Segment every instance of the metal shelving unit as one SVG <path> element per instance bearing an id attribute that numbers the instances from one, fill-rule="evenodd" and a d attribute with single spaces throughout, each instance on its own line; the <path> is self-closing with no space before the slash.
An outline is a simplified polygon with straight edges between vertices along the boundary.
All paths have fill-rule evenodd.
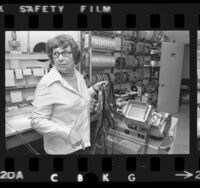
<path id="1" fill-rule="evenodd" d="M 161 53 L 159 42 L 154 42 L 150 40 L 134 38 L 127 38 L 126 31 L 123 31 L 119 34 L 112 34 L 100 31 L 80 31 L 81 45 L 81 72 L 87 74 L 87 78 L 91 86 L 93 80 L 92 76 L 95 74 L 103 73 L 105 69 L 109 69 L 110 73 L 114 73 L 119 72 L 120 76 L 118 79 L 119 82 L 113 82 L 113 84 L 117 84 L 120 91 L 120 97 L 121 95 L 122 85 L 128 83 L 126 84 L 136 83 L 140 83 L 141 87 L 144 88 L 144 80 L 150 79 L 149 80 L 150 83 L 155 80 L 159 80 L 159 75 L 154 75 L 154 70 L 159 72 L 160 66 L 156 64 L 156 60 L 152 60 L 155 62 L 154 66 L 150 61 L 149 64 L 146 64 L 146 58 L 152 54 L 156 55 L 154 54 L 160 55 Z M 114 66 L 115 67 L 100 66 L 100 67 L 92 65 L 92 58 L 95 53 L 106 54 L 114 55 L 116 53 L 120 54 L 120 59 L 118 67 Z M 108 37 L 113 39 L 117 37 L 120 41 L 120 49 L 110 50 L 103 49 L 99 48 L 94 48 L 92 45 L 92 36 L 97 36 Z M 123 81 L 122 76 L 123 70 L 131 71 L 135 72 L 138 69 L 143 69 L 140 72 L 141 79 L 137 79 L 136 81 Z M 131 66 L 123 67 L 122 60 L 126 55 L 135 57 L 139 55 L 142 60 L 137 66 Z M 140 53 L 138 54 L 127 54 L 125 49 L 124 42 L 126 43 L 127 41 L 138 45 Z M 145 75 L 145 69 L 149 69 L 149 73 L 150 75 L 148 79 Z M 157 92 L 159 87 L 156 87 Z M 150 51 L 148 50 L 152 47 Z"/>
<path id="2" fill-rule="evenodd" d="M 101 32 L 101 33 L 93 31 L 82 31 L 80 32 L 81 44 L 81 65 L 82 63 L 81 70 L 82 74 L 85 70 L 86 73 L 88 73 L 88 78 L 91 85 L 92 81 L 92 77 L 94 69 L 96 71 L 109 69 L 112 73 L 112 69 L 115 67 L 109 66 L 96 66 L 92 65 L 92 58 L 95 53 L 100 53 L 98 54 L 99 56 L 108 55 L 114 58 L 114 53 L 119 52 L 119 51 L 114 49 L 112 50 L 105 49 L 92 47 L 92 37 L 95 36 L 108 37 L 106 38 L 114 39 L 115 37 L 119 37 L 122 35 L 118 34 L 108 34 Z"/>

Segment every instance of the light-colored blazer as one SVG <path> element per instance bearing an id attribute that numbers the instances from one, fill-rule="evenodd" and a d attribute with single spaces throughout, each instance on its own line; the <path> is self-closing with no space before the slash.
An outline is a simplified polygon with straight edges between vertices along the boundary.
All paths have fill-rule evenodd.
<path id="1" fill-rule="evenodd" d="M 40 81 L 36 89 L 33 103 L 33 110 L 31 116 L 31 124 L 32 128 L 38 132 L 43 135 L 44 147 L 46 153 L 59 155 L 60 154 L 68 154 L 81 149 L 81 146 L 76 147 L 75 149 L 70 145 L 69 138 L 69 134 L 73 126 L 78 132 L 82 137 L 82 138 L 86 147 L 90 146 L 90 104 L 91 96 L 94 92 L 92 87 L 88 89 L 86 85 L 85 81 L 82 75 L 75 69 L 75 74 L 77 79 L 78 87 L 78 92 L 66 82 L 54 66 Z"/>

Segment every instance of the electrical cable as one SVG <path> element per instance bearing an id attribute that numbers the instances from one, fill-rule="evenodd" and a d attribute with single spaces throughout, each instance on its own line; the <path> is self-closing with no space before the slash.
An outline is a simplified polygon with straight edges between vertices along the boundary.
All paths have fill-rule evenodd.
<path id="1" fill-rule="evenodd" d="M 110 83 L 110 78 L 108 75 L 109 81 L 109 87 L 102 87 L 100 91 L 98 92 L 101 92 L 101 97 L 100 101 L 102 102 L 102 108 L 100 114 L 100 116 L 97 123 L 95 132 L 94 134 L 95 142 L 93 146 L 92 153 L 96 153 L 96 149 L 104 149 L 107 136 L 109 129 L 114 127 L 115 126 L 115 122 L 114 117 L 115 117 L 116 107 L 114 91 L 113 86 L 111 81 Z M 111 107 L 110 103 L 111 101 L 112 105 Z"/>
<path id="2" fill-rule="evenodd" d="M 108 74 L 109 83 L 110 83 L 108 98 L 108 101 L 111 101 L 112 106 L 111 107 L 110 103 L 106 103 L 108 104 L 109 111 L 106 112 L 111 112 L 113 115 L 113 117 L 107 113 L 108 119 L 113 126 L 112 129 L 113 127 L 114 133 L 113 138 L 116 138 L 118 136 L 119 138 L 120 134 L 121 133 L 118 133 L 118 131 L 116 131 L 116 126 L 117 122 L 115 121 L 117 114 L 117 108 L 115 95 L 113 83 L 111 81 L 110 75 Z M 111 152 L 113 155 L 114 146 L 114 142 L 112 142 L 111 148 Z M 119 134 L 115 134 L 117 133 Z"/>
<path id="3" fill-rule="evenodd" d="M 11 125 L 7 122 L 6 123 L 7 125 L 14 130 L 16 131 L 14 132 L 18 133 L 16 135 L 19 140 L 21 140 L 21 142 L 27 149 L 29 151 L 33 154 L 36 155 L 40 155 L 40 153 L 35 150 L 24 138 L 19 131 L 18 131 Z"/>

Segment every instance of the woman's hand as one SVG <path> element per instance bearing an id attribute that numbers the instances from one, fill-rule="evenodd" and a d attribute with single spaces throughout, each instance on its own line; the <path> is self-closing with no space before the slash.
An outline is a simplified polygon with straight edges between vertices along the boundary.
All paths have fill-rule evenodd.
<path id="1" fill-rule="evenodd" d="M 72 128 L 71 132 L 70 133 L 69 138 L 72 148 L 75 148 L 80 145 L 83 147 L 81 148 L 85 150 L 85 146 L 82 138 L 79 133 L 78 134 L 76 130 Z"/>
<path id="2" fill-rule="evenodd" d="M 109 82 L 107 81 L 99 81 L 101 82 L 97 82 L 97 83 L 93 85 L 93 87 L 95 91 L 99 91 L 102 86 L 105 86 L 109 84 Z"/>
<path id="3" fill-rule="evenodd" d="M 91 113 L 95 111 L 96 109 L 97 104 L 97 100 L 93 99 L 91 99 L 90 106 L 90 111 Z"/>

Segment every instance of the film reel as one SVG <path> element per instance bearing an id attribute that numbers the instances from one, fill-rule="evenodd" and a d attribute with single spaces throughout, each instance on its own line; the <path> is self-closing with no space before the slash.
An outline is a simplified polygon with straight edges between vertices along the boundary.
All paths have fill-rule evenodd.
<path id="1" fill-rule="evenodd" d="M 139 64 L 138 59 L 137 59 L 133 56 L 126 56 L 124 57 L 118 57 L 116 60 L 115 66 L 118 68 L 120 68 L 121 64 L 122 66 L 122 68 L 126 68 L 135 67 L 135 68 L 139 66 Z"/>
<path id="2" fill-rule="evenodd" d="M 142 55 L 141 54 L 147 55 L 150 54 L 152 45 L 148 43 L 141 42 L 137 42 L 136 47 L 135 53 L 138 54 Z"/>
<path id="3" fill-rule="evenodd" d="M 130 42 L 124 41 L 123 45 L 123 49 L 126 55 L 127 53 L 127 55 L 130 54 L 135 54 L 136 50 L 136 44 L 132 42 Z"/>
<path id="4" fill-rule="evenodd" d="M 161 41 L 164 35 L 162 31 L 136 31 L 137 34 L 136 35 L 135 39 L 140 40 L 152 42 L 157 42 L 157 43 Z"/>
<path id="5" fill-rule="evenodd" d="M 152 59 L 152 57 L 150 56 L 143 56 L 145 57 L 141 56 L 136 56 L 137 61 L 138 59 L 138 64 L 141 68 L 143 65 L 152 65 L 150 63 Z"/>
<path id="6" fill-rule="evenodd" d="M 92 40 L 91 44 L 92 42 L 92 47 L 94 48 L 106 50 L 110 51 L 114 51 L 115 49 L 116 43 L 115 45 L 115 40 L 111 38 L 107 37 L 99 36 L 92 36 Z"/>
<path id="7" fill-rule="evenodd" d="M 116 57 L 109 55 L 93 54 L 91 58 L 91 62 L 93 67 L 114 67 L 115 65 L 115 58 Z"/>
<path id="8" fill-rule="evenodd" d="M 113 37 L 117 36 L 121 34 L 121 31 L 93 31 L 94 34 L 100 35 Z"/>

